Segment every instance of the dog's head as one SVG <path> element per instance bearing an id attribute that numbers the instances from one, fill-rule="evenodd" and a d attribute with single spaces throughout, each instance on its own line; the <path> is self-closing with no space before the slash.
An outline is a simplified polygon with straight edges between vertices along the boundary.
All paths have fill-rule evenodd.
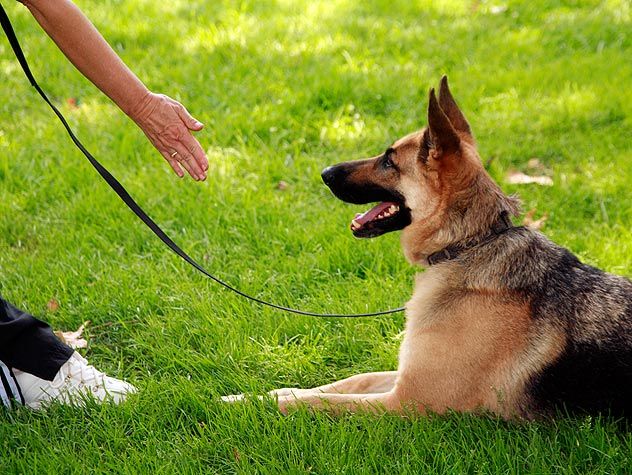
<path id="1" fill-rule="evenodd" d="M 378 202 L 376 206 L 362 214 L 357 214 L 351 223 L 351 230 L 356 237 L 368 238 L 403 229 L 403 245 L 410 260 L 417 261 L 455 240 L 467 237 L 488 226 L 497 218 L 497 212 L 502 208 L 515 213 L 515 202 L 504 195 L 486 173 L 478 155 L 469 125 L 452 96 L 445 75 L 441 81 L 439 97 L 431 89 L 429 98 L 427 127 L 399 139 L 383 153 L 373 158 L 341 163 L 327 168 L 322 172 L 323 181 L 339 199 L 349 203 L 362 204 Z"/>

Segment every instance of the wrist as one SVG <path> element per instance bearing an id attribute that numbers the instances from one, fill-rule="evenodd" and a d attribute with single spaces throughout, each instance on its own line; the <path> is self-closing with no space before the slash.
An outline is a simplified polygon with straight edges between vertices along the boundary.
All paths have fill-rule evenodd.
<path id="1" fill-rule="evenodd" d="M 133 121 L 138 122 L 145 116 L 150 105 L 153 94 L 147 88 L 143 88 L 130 96 L 128 101 L 124 104 L 120 105 L 121 110 L 133 120 Z"/>

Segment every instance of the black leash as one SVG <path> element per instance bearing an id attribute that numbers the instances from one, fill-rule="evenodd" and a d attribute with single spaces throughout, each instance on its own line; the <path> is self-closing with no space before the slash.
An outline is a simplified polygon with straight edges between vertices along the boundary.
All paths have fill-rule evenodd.
<path id="1" fill-rule="evenodd" d="M 272 303 L 247 294 L 216 277 L 199 264 L 177 245 L 145 212 L 136 202 L 116 178 L 86 149 L 73 132 L 65 118 L 50 100 L 36 81 L 32 74 L 9 19 L 4 9 L 0 3 L 0 23 L 19 62 L 30 83 L 58 117 L 76 146 L 85 156 L 101 176 L 123 201 L 144 224 L 148 226 L 155 235 L 175 253 L 201 273 L 227 289 L 251 301 L 279 310 L 307 316 L 322 317 L 350 318 L 376 316 L 390 314 L 404 311 L 405 307 L 376 312 L 353 314 L 334 314 L 310 312 L 283 306 Z"/>

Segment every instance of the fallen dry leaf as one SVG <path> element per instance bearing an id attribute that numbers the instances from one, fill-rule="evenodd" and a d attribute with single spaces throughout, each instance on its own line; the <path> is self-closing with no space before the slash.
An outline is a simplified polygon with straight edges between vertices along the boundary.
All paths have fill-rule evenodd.
<path id="1" fill-rule="evenodd" d="M 66 332 L 59 331 L 55 331 L 55 334 L 65 343 L 69 346 L 74 349 L 83 348 L 87 348 L 87 340 L 81 337 L 85 328 L 89 325 L 90 321 L 85 321 L 76 331 Z"/>
<path id="2" fill-rule="evenodd" d="M 523 225 L 531 229 L 536 230 L 541 230 L 548 218 L 548 213 L 544 213 L 539 219 L 534 219 L 536 210 L 537 209 L 533 208 L 526 213 L 523 219 Z"/>
<path id="3" fill-rule="evenodd" d="M 518 171 L 513 170 L 509 172 L 507 176 L 506 181 L 511 184 L 536 184 L 544 186 L 552 186 L 554 183 L 551 177 L 542 175 L 538 176 L 534 176 L 528 175 Z"/>
<path id="4" fill-rule="evenodd" d="M 47 310 L 50 312 L 54 312 L 58 310 L 59 308 L 59 304 L 56 300 L 56 299 L 53 298 L 49 300 L 47 304 Z"/>
<path id="5" fill-rule="evenodd" d="M 276 188 L 281 191 L 282 191 L 286 190 L 289 186 L 289 185 L 286 181 L 282 180 L 280 181 L 279 181 Z"/>

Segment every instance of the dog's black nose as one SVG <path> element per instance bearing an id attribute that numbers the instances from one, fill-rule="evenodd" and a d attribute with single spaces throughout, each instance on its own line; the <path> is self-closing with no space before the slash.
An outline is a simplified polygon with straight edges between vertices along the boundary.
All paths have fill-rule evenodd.
<path id="1" fill-rule="evenodd" d="M 326 168 L 321 172 L 321 177 L 324 183 L 328 186 L 330 186 L 335 180 L 337 174 L 336 171 L 336 167 L 334 166 L 330 166 Z"/>

